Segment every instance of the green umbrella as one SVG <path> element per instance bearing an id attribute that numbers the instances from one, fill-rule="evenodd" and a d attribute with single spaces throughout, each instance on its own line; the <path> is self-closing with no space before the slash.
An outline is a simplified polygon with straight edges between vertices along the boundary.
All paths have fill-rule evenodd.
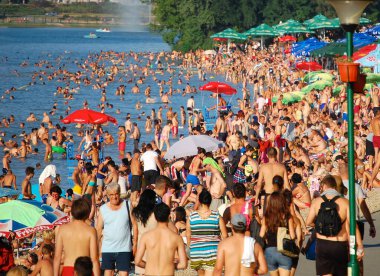
<path id="1" fill-rule="evenodd" d="M 252 28 L 244 33 L 246 36 L 276 36 L 280 35 L 275 29 L 264 23 L 264 24 L 259 25 L 258 27 Z"/>
<path id="2" fill-rule="evenodd" d="M 370 20 L 366 18 L 361 17 L 359 21 L 359 24 L 363 25 L 371 23 L 371 20 Z M 338 17 L 331 20 L 335 21 L 334 22 L 334 24 L 339 24 L 340 26 L 340 21 Z"/>
<path id="3" fill-rule="evenodd" d="M 230 28 L 227 29 L 221 32 L 215 34 L 210 37 L 213 38 L 224 38 L 229 39 L 242 40 L 246 40 L 247 38 L 248 37 L 244 34 L 242 34 Z"/>
<path id="4" fill-rule="evenodd" d="M 330 81 L 323 80 L 319 80 L 305 87 L 301 90 L 303 93 L 307 93 L 314 89 L 319 90 L 323 90 L 325 87 L 329 86 L 333 86 L 333 83 Z"/>
<path id="5" fill-rule="evenodd" d="M 330 19 L 320 14 L 318 14 L 311 19 L 304 21 L 304 25 L 306 25 L 309 29 L 313 30 L 320 29 L 329 29 L 338 28 L 340 27 L 339 22 L 337 23 L 332 19 Z"/>
<path id="6" fill-rule="evenodd" d="M 246 36 L 257 36 L 261 37 L 261 46 L 263 46 L 263 37 L 266 36 L 278 36 L 281 34 L 275 30 L 275 29 L 264 23 L 255 28 L 252 28 L 244 33 Z"/>
<path id="7" fill-rule="evenodd" d="M 276 26 L 275 27 L 276 30 L 281 33 L 286 33 L 290 34 L 299 33 L 311 33 L 315 32 L 311 30 L 300 23 L 300 22 L 291 19 L 283 23 Z"/>
<path id="8" fill-rule="evenodd" d="M 317 57 L 320 56 L 330 56 L 328 57 L 342 56 L 346 54 L 347 48 L 346 44 L 344 43 L 330 43 L 324 47 L 310 52 L 311 56 Z M 355 47 L 354 52 L 358 50 L 358 48 L 356 48 Z"/>
<path id="9" fill-rule="evenodd" d="M 11 220 L 24 225 L 28 227 L 34 227 L 45 212 L 41 209 L 33 205 L 18 200 L 14 200 L 6 203 L 0 204 L 0 220 Z"/>
<path id="10" fill-rule="evenodd" d="M 365 74 L 367 75 L 366 79 L 366 83 L 376 83 L 380 82 L 380 74 L 370 73 Z"/>
<path id="11" fill-rule="evenodd" d="M 313 83 L 319 80 L 321 80 L 332 81 L 335 77 L 331 74 L 327 73 L 323 71 L 315 71 L 307 74 L 303 79 L 303 81 L 310 84 L 311 83 Z"/>
<path id="12" fill-rule="evenodd" d="M 336 87 L 335 87 L 332 92 L 333 92 L 333 95 L 336 96 L 340 93 L 343 87 L 343 85 L 341 85 Z"/>

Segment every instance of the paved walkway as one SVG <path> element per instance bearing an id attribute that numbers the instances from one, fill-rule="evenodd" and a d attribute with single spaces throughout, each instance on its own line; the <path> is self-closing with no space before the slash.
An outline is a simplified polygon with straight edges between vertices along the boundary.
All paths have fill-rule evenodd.
<path id="1" fill-rule="evenodd" d="M 380 216 L 380 212 L 372 214 L 377 232 L 377 236 L 375 238 L 371 238 L 368 234 L 369 234 L 369 224 L 365 222 L 364 248 L 365 246 L 364 269 L 364 275 L 380 275 Z M 307 260 L 302 254 L 300 257 L 298 268 L 296 272 L 296 275 L 304 276 L 315 275 L 315 262 Z"/>

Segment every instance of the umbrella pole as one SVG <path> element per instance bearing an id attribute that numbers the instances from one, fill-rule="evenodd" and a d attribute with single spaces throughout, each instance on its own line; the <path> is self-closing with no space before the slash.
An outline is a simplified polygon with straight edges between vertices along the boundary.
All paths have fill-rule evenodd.
<path id="1" fill-rule="evenodd" d="M 216 119 L 218 116 L 218 112 L 219 102 L 219 98 L 218 95 L 219 97 L 218 89 L 217 87 L 217 97 L 216 112 Z"/>
<path id="2" fill-rule="evenodd" d="M 263 43 L 263 36 L 261 36 L 261 50 L 263 51 L 264 50 Z"/>

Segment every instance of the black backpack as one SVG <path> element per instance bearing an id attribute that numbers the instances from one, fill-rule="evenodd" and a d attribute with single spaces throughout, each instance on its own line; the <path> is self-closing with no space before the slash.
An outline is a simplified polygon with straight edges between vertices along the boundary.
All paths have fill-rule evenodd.
<path id="1" fill-rule="evenodd" d="M 322 235 L 329 237 L 337 236 L 340 231 L 341 231 L 342 227 L 341 219 L 338 212 L 337 208 L 337 204 L 334 202 L 341 197 L 336 196 L 329 201 L 325 195 L 322 196 L 323 201 L 321 204 L 315 223 L 315 228 L 316 232 Z"/>

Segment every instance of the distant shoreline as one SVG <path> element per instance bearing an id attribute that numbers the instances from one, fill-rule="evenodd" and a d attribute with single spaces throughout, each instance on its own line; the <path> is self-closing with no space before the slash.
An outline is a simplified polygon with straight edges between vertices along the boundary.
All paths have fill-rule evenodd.
<path id="1" fill-rule="evenodd" d="M 147 32 L 152 31 L 148 25 L 136 25 L 114 24 L 109 24 L 89 23 L 34 23 L 0 23 L 0 28 L 112 28 L 126 28 L 131 29 L 135 28 L 137 32 L 137 30 L 146 29 Z"/>

